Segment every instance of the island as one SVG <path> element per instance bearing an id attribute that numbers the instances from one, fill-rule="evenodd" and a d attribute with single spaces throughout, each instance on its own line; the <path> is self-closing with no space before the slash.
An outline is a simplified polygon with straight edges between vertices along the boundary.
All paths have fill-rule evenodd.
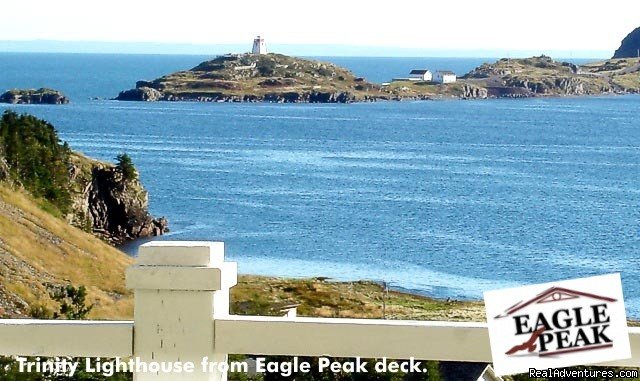
<path id="1" fill-rule="evenodd" d="M 69 99 L 59 91 L 53 89 L 43 88 L 39 89 L 15 89 L 7 91 L 0 96 L 0 103 L 19 104 L 54 104 L 58 105 L 63 104 L 69 104 Z"/>
<path id="2" fill-rule="evenodd" d="M 151 81 L 137 81 L 135 89 L 122 91 L 115 100 L 134 101 L 192 101 L 215 102 L 278 102 L 343 103 L 376 99 L 381 95 L 381 87 L 361 78 L 357 78 L 348 70 L 333 64 L 277 54 L 247 54 L 225 54 L 209 61 L 203 62 L 190 70 L 177 72 Z"/>
<path id="3" fill-rule="evenodd" d="M 609 60 L 580 66 L 567 62 L 558 62 L 546 56 L 517 59 L 504 58 L 492 63 L 486 63 L 474 69 L 451 84 L 407 78 L 380 84 L 372 83 L 335 64 L 277 54 L 255 54 L 247 53 L 224 55 L 202 63 L 189 70 L 176 72 L 150 81 L 138 81 L 134 89 L 123 91 L 114 99 L 124 101 L 184 101 L 217 102 L 342 103 L 384 100 L 418 100 L 451 98 L 455 99 L 518 98 L 549 96 L 567 96 L 636 93 L 640 92 L 640 59 L 625 58 Z"/>

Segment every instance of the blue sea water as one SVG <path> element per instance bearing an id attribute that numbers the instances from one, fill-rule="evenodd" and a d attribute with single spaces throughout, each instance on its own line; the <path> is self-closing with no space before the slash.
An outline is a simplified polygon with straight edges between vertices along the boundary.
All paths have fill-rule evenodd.
<path id="1" fill-rule="evenodd" d="M 130 103 L 90 99 L 112 97 L 139 80 L 194 66 L 207 57 L 183 56 L 48 55 L 0 54 L 0 88 L 48 86 L 64 90 L 74 103 L 64 106 L 0 106 L 31 113 L 51 121 L 73 148 L 105 161 L 126 150 L 132 157 L 150 194 L 152 213 L 169 217 L 172 232 L 162 239 L 225 240 L 228 258 L 238 261 L 240 272 L 284 276 L 327 276 L 339 279 L 371 279 L 388 282 L 392 286 L 440 297 L 479 298 L 486 289 L 621 271 L 629 315 L 640 318 L 640 125 L 637 112 L 640 102 L 638 96 L 470 101 L 394 102 L 342 105 Z M 488 59 L 455 59 L 438 63 L 424 59 L 324 58 L 353 69 L 356 74 L 381 82 L 383 77 L 404 75 L 406 66 L 447 66 L 461 73 Z"/>

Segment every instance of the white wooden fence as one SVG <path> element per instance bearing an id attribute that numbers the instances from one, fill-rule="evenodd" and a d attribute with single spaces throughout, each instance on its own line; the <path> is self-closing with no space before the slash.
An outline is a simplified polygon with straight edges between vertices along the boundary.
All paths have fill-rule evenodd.
<path id="1" fill-rule="evenodd" d="M 326 356 L 403 359 L 413 357 L 417 359 L 480 362 L 491 362 L 487 324 L 450 322 L 287 317 L 237 316 L 229 314 L 229 291 L 237 282 L 237 267 L 234 262 L 224 262 L 224 245 L 220 242 L 180 242 L 156 241 L 141 246 L 136 264 L 127 270 L 126 284 L 134 290 L 135 304 L 134 321 L 76 321 L 12 319 L 0 320 L 0 355 L 28 356 L 121 357 L 136 357 L 145 362 L 193 362 L 198 366 L 205 356 L 210 361 L 226 361 L 227 354 Z M 188 374 L 133 373 L 136 381 L 180 380 L 227 380 L 224 371 L 200 372 L 196 365 L 196 372 Z M 640 328 L 629 328 L 633 359 L 602 365 L 640 366 Z"/>

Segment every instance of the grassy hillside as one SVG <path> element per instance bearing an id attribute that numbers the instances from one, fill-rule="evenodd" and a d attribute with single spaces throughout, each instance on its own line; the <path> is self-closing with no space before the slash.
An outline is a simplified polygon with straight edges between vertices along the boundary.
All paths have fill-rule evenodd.
<path id="1" fill-rule="evenodd" d="M 38 201 L 21 191 L 0 184 L 0 312 L 5 316 L 28 315 L 31 308 L 42 305 L 53 308 L 47 285 L 61 285 L 70 283 L 77 286 L 85 285 L 89 292 L 88 302 L 96 305 L 89 317 L 96 318 L 131 318 L 133 305 L 130 293 L 124 286 L 124 269 L 133 262 L 128 256 L 91 235 L 66 223 L 63 219 L 53 216 L 42 207 L 44 201 Z"/>
<path id="2" fill-rule="evenodd" d="M 366 87 L 373 88 L 374 86 L 356 78 L 350 71 L 333 64 L 276 54 L 260 55 L 247 54 L 238 56 L 224 56 L 202 63 L 190 70 L 176 73 L 166 76 L 154 81 L 159 89 L 172 94 L 192 92 L 212 92 L 225 90 L 232 94 L 251 94 L 262 96 L 276 89 L 283 91 L 310 91 L 314 90 L 331 91 L 346 91 L 359 92 Z"/>

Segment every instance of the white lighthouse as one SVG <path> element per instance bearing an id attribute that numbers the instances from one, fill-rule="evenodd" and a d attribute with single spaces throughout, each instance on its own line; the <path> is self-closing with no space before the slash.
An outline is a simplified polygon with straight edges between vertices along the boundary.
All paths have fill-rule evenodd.
<path id="1" fill-rule="evenodd" d="M 255 54 L 267 54 L 266 44 L 264 39 L 259 36 L 257 36 L 254 40 L 253 44 L 252 53 Z"/>

